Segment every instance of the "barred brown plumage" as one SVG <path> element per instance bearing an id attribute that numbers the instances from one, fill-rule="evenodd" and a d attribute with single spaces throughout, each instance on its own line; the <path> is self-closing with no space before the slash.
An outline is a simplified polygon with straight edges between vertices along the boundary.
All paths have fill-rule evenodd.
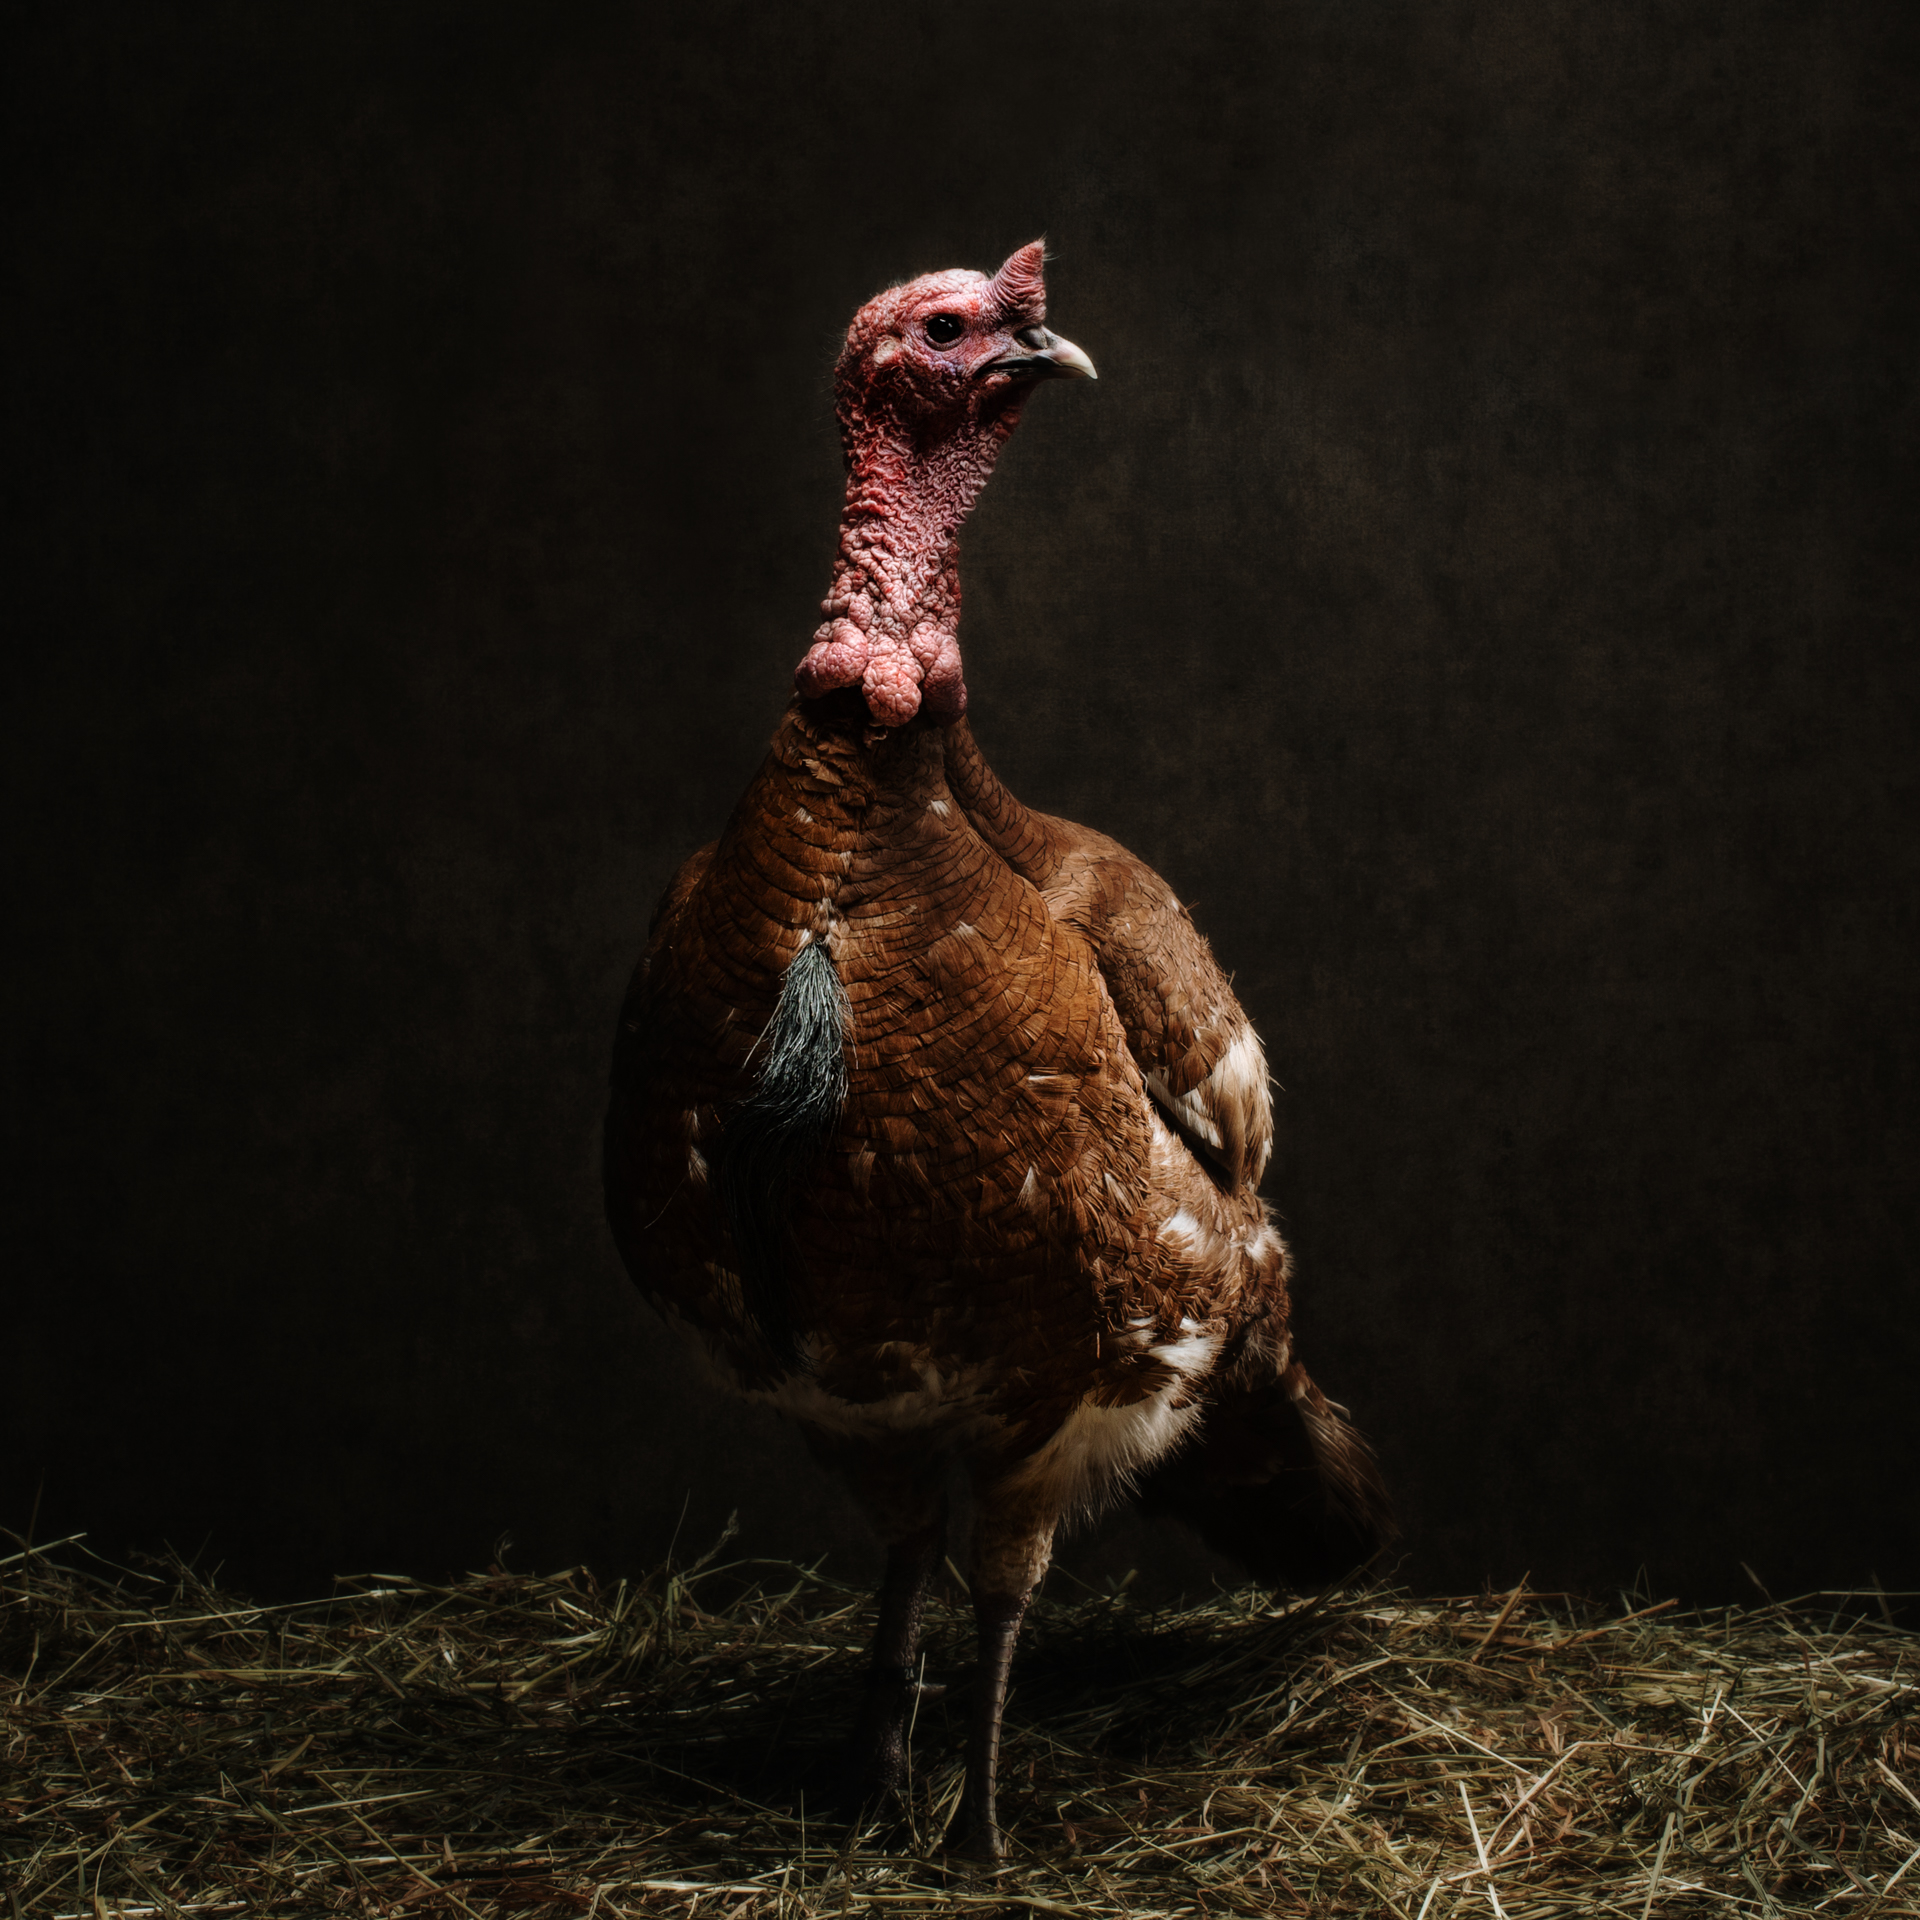
<path id="1" fill-rule="evenodd" d="M 784 1409 L 857 1491 L 889 1550 L 873 1664 L 848 1766 L 850 1798 L 869 1799 L 899 1786 L 921 1602 L 945 1544 L 947 1472 L 957 1462 L 975 1489 L 971 1584 L 982 1633 L 958 1849 L 997 1858 L 994 1759 L 1013 1639 L 1062 1519 L 1158 1473 L 1145 1489 L 1271 1579 L 1361 1560 L 1391 1527 L 1371 1453 L 1292 1357 L 1287 1252 L 1256 1190 L 1271 1152 L 1271 1107 L 1264 1052 L 1205 941 L 1165 882 L 1111 839 L 1022 807 L 988 769 L 969 728 L 958 646 L 957 531 L 1039 379 L 1094 372 L 1085 355 L 1047 330 L 1037 242 L 993 275 L 938 273 L 880 295 L 855 315 L 836 380 L 850 475 L 834 587 L 768 755 L 718 842 L 691 857 L 661 903 L 623 1011 L 605 1139 L 608 1213 L 627 1267 L 650 1298 L 700 1337 L 736 1390 Z"/>

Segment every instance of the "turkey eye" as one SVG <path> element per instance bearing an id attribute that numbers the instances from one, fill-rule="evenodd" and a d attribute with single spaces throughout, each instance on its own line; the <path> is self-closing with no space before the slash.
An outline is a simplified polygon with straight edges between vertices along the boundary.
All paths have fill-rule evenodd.
<path id="1" fill-rule="evenodd" d="M 953 315 L 939 313 L 927 321 L 925 331 L 928 341 L 937 346 L 945 346 L 957 340 L 964 330 L 963 323 Z"/>

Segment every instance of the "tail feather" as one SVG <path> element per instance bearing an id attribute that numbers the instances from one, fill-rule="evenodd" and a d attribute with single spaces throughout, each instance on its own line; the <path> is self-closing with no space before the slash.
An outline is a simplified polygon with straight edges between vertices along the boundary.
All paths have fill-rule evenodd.
<path id="1" fill-rule="evenodd" d="M 791 1367 L 803 1364 L 797 1341 L 795 1285 L 797 1259 L 787 1227 L 792 1194 L 799 1177 L 830 1140 L 848 1092 L 845 1047 L 849 1015 L 847 997 L 824 944 L 810 940 L 787 967 L 776 1009 L 762 1040 L 763 1057 L 756 1090 L 726 1117 L 715 1170 L 719 1196 L 747 1309 L 777 1361 Z"/>
<path id="2" fill-rule="evenodd" d="M 1391 1502 L 1371 1446 L 1349 1420 L 1345 1410 L 1331 1402 L 1296 1363 L 1284 1377 L 1294 1406 L 1305 1428 L 1329 1506 L 1345 1516 L 1360 1535 L 1371 1542 L 1370 1552 L 1388 1544 L 1397 1533 Z"/>
<path id="3" fill-rule="evenodd" d="M 1167 1514 L 1192 1528 L 1209 1547 L 1238 1562 L 1263 1584 L 1294 1587 L 1323 1585 L 1368 1561 L 1397 1535 L 1391 1503 L 1370 1445 L 1297 1364 L 1259 1382 L 1222 1384 L 1194 1441 L 1153 1470 L 1139 1489 L 1146 1510 Z"/>

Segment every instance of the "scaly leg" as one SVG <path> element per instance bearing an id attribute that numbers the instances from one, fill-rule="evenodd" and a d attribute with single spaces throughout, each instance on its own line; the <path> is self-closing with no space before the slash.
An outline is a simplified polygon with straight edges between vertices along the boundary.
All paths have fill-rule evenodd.
<path id="1" fill-rule="evenodd" d="M 924 1528 L 890 1544 L 864 1696 L 846 1758 L 846 1786 L 862 1805 L 894 1800 L 904 1791 L 907 1775 L 906 1729 L 919 1688 L 914 1671 L 927 1595 L 945 1548 L 947 1518 L 944 1499 L 934 1520 Z"/>
<path id="2" fill-rule="evenodd" d="M 1004 1486 L 979 1489 L 972 1556 L 972 1585 L 978 1637 L 978 1660 L 970 1705 L 965 1784 L 949 1850 L 966 1858 L 992 1862 L 1002 1859 L 1007 1848 L 997 1819 L 997 1768 L 1002 1719 L 1013 1653 L 1026 1607 L 1049 1563 L 1057 1513 Z"/>
<path id="3" fill-rule="evenodd" d="M 879 1614 L 861 1703 L 846 1747 L 815 1784 L 815 1792 L 848 1813 L 898 1800 L 907 1780 L 906 1728 L 918 1690 L 914 1674 L 927 1594 L 944 1552 L 947 1531 L 946 1462 L 942 1456 L 907 1447 L 889 1447 L 809 1428 L 806 1436 L 818 1459 L 845 1477 L 887 1548 L 886 1570 L 879 1592 Z"/>
<path id="4" fill-rule="evenodd" d="M 1005 1842 L 997 1821 L 997 1768 L 1002 1719 L 1012 1658 L 1028 1596 L 1000 1596 L 983 1597 L 976 1602 L 979 1654 L 970 1706 L 965 1785 L 954 1826 L 956 1836 L 949 1849 L 966 1858 L 996 1862 L 1005 1856 Z"/>

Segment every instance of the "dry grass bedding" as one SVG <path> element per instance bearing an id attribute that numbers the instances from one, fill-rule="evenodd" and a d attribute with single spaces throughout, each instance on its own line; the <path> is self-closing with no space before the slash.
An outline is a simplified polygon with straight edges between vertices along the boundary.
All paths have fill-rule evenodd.
<path id="1" fill-rule="evenodd" d="M 936 1840 L 955 1802 L 971 1627 L 957 1590 L 933 1608 L 927 1675 L 957 1684 L 920 1708 L 910 1806 L 893 1826 L 859 1833 L 806 1812 L 805 1780 L 852 1709 L 871 1601 L 799 1569 L 707 1563 L 607 1585 L 582 1568 L 541 1576 L 495 1570 L 443 1586 L 385 1574 L 342 1579 L 327 1599 L 267 1607 L 215 1588 L 178 1561 L 115 1569 L 72 1540 L 0 1563 L 0 1906 L 13 1916 L 358 1915 L 916 1915 L 974 1910 L 1086 1916 L 1362 1914 L 1440 1920 L 1457 1916 L 1920 1914 L 1920 1642 L 1867 1594 L 1694 1613 L 1628 1596 L 1613 1608 L 1542 1592 L 1430 1600 L 1380 1586 L 1285 1604 L 1250 1589 L 1177 1611 L 1146 1611 L 1119 1595 L 1040 1601 L 1017 1663 L 1002 1773 L 1013 1860 L 990 1878 L 945 1867 Z"/>

